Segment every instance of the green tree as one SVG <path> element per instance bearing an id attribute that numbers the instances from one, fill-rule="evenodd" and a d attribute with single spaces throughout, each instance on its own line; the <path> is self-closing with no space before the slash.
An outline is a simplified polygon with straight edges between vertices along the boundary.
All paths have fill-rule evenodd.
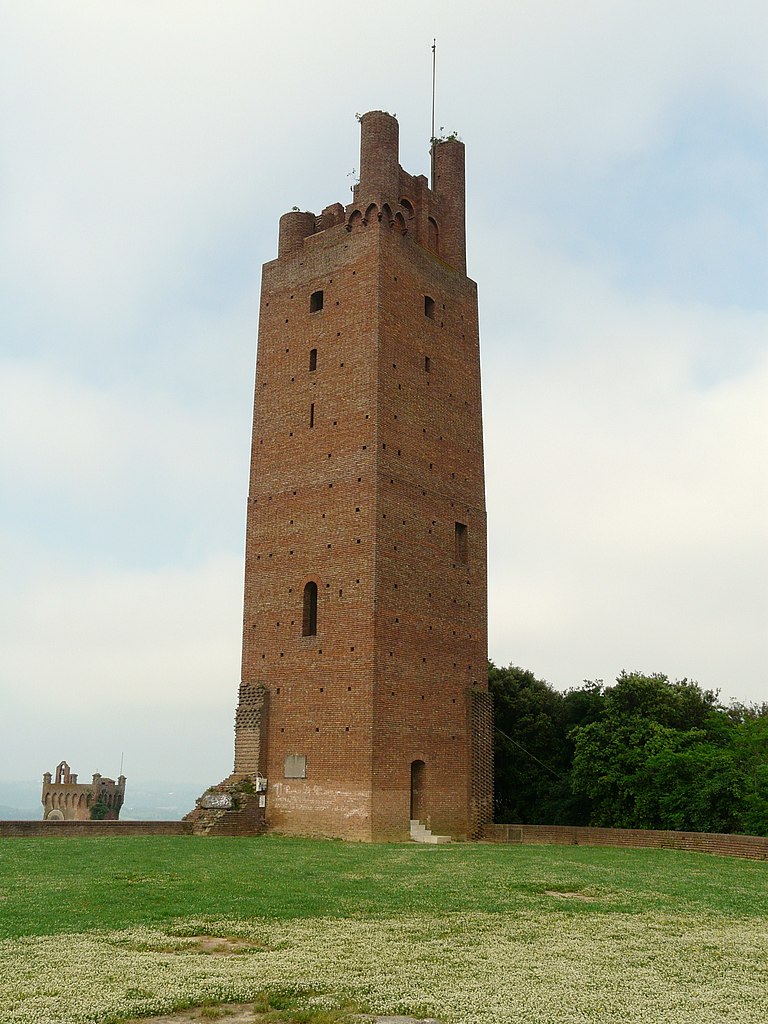
<path id="1" fill-rule="evenodd" d="M 768 704 L 721 706 L 717 693 L 685 679 L 673 682 L 663 674 L 622 673 L 613 686 L 587 681 L 579 688 L 560 693 L 529 671 L 517 667 L 499 668 L 489 664 L 489 684 L 495 703 L 495 749 L 496 821 L 559 824 L 590 824 L 603 826 L 768 834 Z"/>
<path id="2" fill-rule="evenodd" d="M 734 747 L 743 781 L 740 828 L 743 833 L 763 836 L 768 835 L 768 704 L 746 706 L 733 704 L 728 712 L 735 724 Z"/>
<path id="3" fill-rule="evenodd" d="M 100 799 L 89 807 L 89 816 L 91 820 L 102 820 L 106 819 L 109 813 L 109 809 L 105 803 Z"/>
<path id="4" fill-rule="evenodd" d="M 498 668 L 491 662 L 489 666 L 489 686 L 494 702 L 494 755 L 495 817 L 497 821 L 540 822 L 540 809 L 561 774 L 561 740 L 557 727 L 560 697 L 545 681 L 537 679 L 532 672 L 518 667 Z"/>
<path id="5" fill-rule="evenodd" d="M 688 733 L 680 733 L 676 739 L 677 749 L 672 744 L 650 756 L 647 763 L 643 789 L 646 793 L 653 788 L 656 793 L 656 827 L 681 831 L 736 832 L 740 830 L 744 785 L 744 776 L 740 769 L 735 749 L 709 742 L 700 734 L 693 730 Z"/>
<path id="6" fill-rule="evenodd" d="M 599 684 L 590 684 L 582 691 L 559 692 L 527 670 L 518 667 L 498 668 L 491 662 L 489 666 L 489 685 L 494 701 L 494 717 L 495 817 L 497 821 L 556 824 L 583 824 L 589 819 L 590 803 L 581 795 L 572 793 L 569 776 L 574 747 L 568 734 L 575 724 L 590 721 L 600 714 L 601 690 Z"/>
<path id="7" fill-rule="evenodd" d="M 743 778 L 733 746 L 735 727 L 714 693 L 686 680 L 671 683 L 665 675 L 622 674 L 613 687 L 605 689 L 603 718 L 573 729 L 574 754 L 571 778 L 574 791 L 592 800 L 591 823 L 600 826 L 675 829 L 698 831 L 732 831 L 738 827 L 743 790 Z"/>

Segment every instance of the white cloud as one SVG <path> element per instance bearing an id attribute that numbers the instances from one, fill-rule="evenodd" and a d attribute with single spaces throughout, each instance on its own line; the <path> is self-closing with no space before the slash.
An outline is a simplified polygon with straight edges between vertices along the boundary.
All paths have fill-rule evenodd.
<path id="1" fill-rule="evenodd" d="M 59 730 L 72 739 L 56 758 L 90 750 L 97 771 L 123 740 L 101 726 L 117 718 L 138 748 L 132 757 L 162 774 L 182 762 L 211 782 L 228 767 L 239 642 L 242 541 L 260 262 L 275 256 L 278 216 L 293 205 L 316 209 L 345 198 L 359 147 L 354 112 L 383 106 L 401 117 L 401 163 L 415 173 L 427 173 L 431 37 L 438 40 L 437 124 L 460 131 L 468 146 L 470 272 L 480 281 L 491 536 L 491 656 L 521 663 L 562 686 L 634 667 L 686 675 L 746 698 L 764 699 L 766 595 L 766 314 L 760 272 L 743 261 L 763 250 L 768 214 L 763 178 L 768 10 L 762 0 L 702 3 L 619 0 L 488 2 L 471 11 L 459 1 L 390 4 L 386 16 L 347 0 L 322 5 L 164 0 L 158 3 L 56 5 L 28 0 L 0 11 L 0 257 L 5 267 L 0 309 L 0 487 L 3 493 L 0 686 L 17 719 L 5 752 L 43 770 Z M 700 122 L 710 133 L 702 162 L 682 128 Z M 206 743 L 208 715 L 216 765 L 195 767 L 192 750 Z M 744 308 L 736 307 L 729 282 L 743 281 Z M 673 204 L 689 190 L 685 217 Z"/>
<path id="2" fill-rule="evenodd" d="M 767 317 L 730 310 L 676 307 L 655 300 L 635 301 L 614 291 L 596 272 L 550 260 L 544 273 L 534 254 L 519 261 L 531 271 L 516 286 L 513 299 L 531 319 L 502 336 L 498 320 L 486 342 L 485 398 L 490 521 L 491 655 L 497 661 L 523 663 L 563 687 L 591 675 L 611 677 L 625 667 L 696 676 L 704 684 L 762 700 L 762 638 L 767 607 L 768 541 L 764 527 L 768 501 L 768 423 L 763 402 L 768 384 Z M 750 367 L 700 387 L 695 370 L 701 352 L 722 351 L 733 336 L 755 352 Z"/>
<path id="3" fill-rule="evenodd" d="M 2 600 L 0 688 L 4 691 L 6 738 L 1 749 L 0 776 L 11 778 L 42 772 L 41 759 L 50 766 L 62 757 L 96 758 L 96 765 L 83 770 L 109 772 L 97 765 L 127 749 L 139 777 L 181 777 L 231 769 L 231 727 L 239 679 L 242 567 L 239 557 L 220 557 L 187 570 L 63 572 L 59 569 L 27 580 L 24 590 Z M 204 733 L 206 721 L 210 732 L 196 752 L 191 737 Z M 161 747 L 147 746 L 148 737 L 164 736 Z M 48 745 L 42 751 L 40 737 L 45 737 Z"/>
<path id="4" fill-rule="evenodd" d="M 0 366 L 0 433 L 14 441 L 0 450 L 0 473 L 10 495 L 24 490 L 105 512 L 139 490 L 160 489 L 171 503 L 179 490 L 188 498 L 197 493 L 208 494 L 214 481 L 239 479 L 245 475 L 236 458 L 246 448 L 245 437 L 240 451 L 233 451 L 227 416 L 185 407 L 166 395 L 149 390 L 143 395 L 101 389 L 64 376 L 45 366 L 6 362 Z"/>

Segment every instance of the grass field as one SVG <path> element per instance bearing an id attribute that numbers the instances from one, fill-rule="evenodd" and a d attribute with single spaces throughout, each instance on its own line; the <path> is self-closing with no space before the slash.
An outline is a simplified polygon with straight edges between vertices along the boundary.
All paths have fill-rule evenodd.
<path id="1" fill-rule="evenodd" d="M 593 1024 L 683 1024 L 761 1024 L 768 1019 L 768 864 L 676 852 L 575 847 L 364 845 L 271 838 L 131 837 L 94 839 L 9 839 L 0 841 L 0 1023 L 115 1022 L 185 1006 L 222 1003 L 254 1000 L 294 1007 L 283 1019 L 318 1021 L 345 1020 L 344 1006 L 380 1013 L 429 1015 L 451 1024 Z M 201 936 L 219 936 L 222 942 L 204 942 Z"/>

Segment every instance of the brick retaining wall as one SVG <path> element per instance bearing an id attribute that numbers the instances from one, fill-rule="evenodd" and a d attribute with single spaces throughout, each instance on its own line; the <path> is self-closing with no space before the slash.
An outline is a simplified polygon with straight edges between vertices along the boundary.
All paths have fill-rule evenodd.
<path id="1" fill-rule="evenodd" d="M 534 845 L 576 845 L 666 849 L 700 852 L 768 861 L 768 837 L 667 831 L 516 824 L 492 824 L 485 826 L 483 838 L 489 842 Z M 59 821 L 22 820 L 18 821 L 0 821 L 0 838 L 45 836 L 68 837 L 192 835 L 193 823 L 186 821 Z"/>
<path id="2" fill-rule="evenodd" d="M 649 830 L 516 824 L 493 824 L 485 826 L 483 838 L 487 841 L 505 843 L 601 846 L 684 850 L 760 860 L 768 860 L 768 838 L 753 836 Z"/>
<path id="3" fill-rule="evenodd" d="M 187 835 L 192 834 L 192 824 L 184 821 L 113 821 L 20 820 L 18 821 L 0 821 L 0 838 L 13 837 L 75 837 L 132 836 Z"/>

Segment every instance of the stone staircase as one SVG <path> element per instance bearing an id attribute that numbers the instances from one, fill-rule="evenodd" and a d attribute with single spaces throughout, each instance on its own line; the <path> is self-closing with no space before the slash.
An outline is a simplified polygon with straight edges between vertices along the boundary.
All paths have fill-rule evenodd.
<path id="1" fill-rule="evenodd" d="M 443 844 L 451 842 L 451 837 L 443 835 L 435 835 L 420 821 L 416 819 L 410 819 L 410 836 L 412 841 L 421 843 L 432 844 Z"/>

